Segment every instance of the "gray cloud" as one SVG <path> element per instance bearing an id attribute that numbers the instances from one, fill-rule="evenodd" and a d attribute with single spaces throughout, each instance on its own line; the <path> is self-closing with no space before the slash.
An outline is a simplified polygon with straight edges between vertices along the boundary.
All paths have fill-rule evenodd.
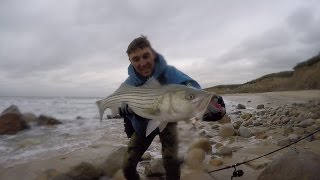
<path id="1" fill-rule="evenodd" d="M 107 94 L 115 90 L 126 77 L 126 69 L 128 65 L 128 59 L 125 53 L 128 43 L 136 37 L 142 34 L 147 35 L 157 51 L 165 56 L 169 63 L 174 65 L 197 80 L 204 86 L 233 83 L 242 83 L 271 72 L 291 69 L 298 62 L 302 61 L 319 52 L 320 43 L 320 36 L 318 32 L 320 22 L 319 7 L 320 3 L 316 1 L 272 1 L 264 2 L 252 0 L 239 1 L 202 1 L 198 2 L 181 0 L 173 2 L 168 0 L 153 2 L 145 0 L 135 1 L 105 1 L 101 0 L 93 1 L 70 0 L 62 3 L 54 0 L 31 0 L 27 2 L 10 0 L 0 1 L 0 81 L 3 86 L 0 90 L 0 95 L 66 95 L 99 96 Z"/>

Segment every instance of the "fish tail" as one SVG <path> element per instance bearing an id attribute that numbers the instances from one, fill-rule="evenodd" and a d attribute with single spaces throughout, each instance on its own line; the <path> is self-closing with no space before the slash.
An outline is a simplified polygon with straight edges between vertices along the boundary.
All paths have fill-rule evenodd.
<path id="1" fill-rule="evenodd" d="M 101 101 L 96 101 L 96 103 L 98 107 L 100 119 L 100 124 L 102 121 L 103 116 L 104 112 L 104 109 L 101 104 Z"/>

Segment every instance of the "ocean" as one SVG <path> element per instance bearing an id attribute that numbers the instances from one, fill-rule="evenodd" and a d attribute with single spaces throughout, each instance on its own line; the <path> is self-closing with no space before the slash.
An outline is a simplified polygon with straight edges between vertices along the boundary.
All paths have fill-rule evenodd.
<path id="1" fill-rule="evenodd" d="M 20 163 L 26 162 L 32 159 L 39 159 L 68 153 L 89 146 L 103 137 L 111 145 L 117 145 L 122 144 L 127 140 L 124 131 L 122 119 L 104 119 L 100 124 L 98 109 L 94 102 L 102 98 L 87 97 L 0 97 L 0 112 L 12 105 L 16 105 L 22 113 L 33 113 L 37 116 L 41 114 L 54 117 L 64 123 L 55 127 L 33 126 L 30 129 L 24 130 L 14 135 L 0 135 L 0 166 L 6 167 L 13 166 Z"/>

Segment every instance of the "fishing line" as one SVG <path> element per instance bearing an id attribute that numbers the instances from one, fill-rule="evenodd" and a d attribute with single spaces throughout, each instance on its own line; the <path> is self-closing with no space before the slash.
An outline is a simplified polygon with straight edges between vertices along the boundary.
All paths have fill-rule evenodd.
<path id="1" fill-rule="evenodd" d="M 231 179 L 233 179 L 233 177 L 240 177 L 245 173 L 241 170 L 237 170 L 236 167 L 249 162 L 256 160 L 269 155 L 286 148 L 290 146 L 294 145 L 300 141 L 307 138 L 320 131 L 319 127 L 317 130 L 312 133 L 311 133 L 304 137 L 297 140 L 292 143 L 281 148 L 275 150 L 268 153 L 252 159 L 238 163 L 235 164 L 230 166 L 226 166 L 226 167 L 210 171 L 207 171 L 208 174 L 213 178 L 215 178 L 210 174 L 213 172 L 215 172 L 227 169 L 234 168 L 233 175 L 232 173 Z M 298 151 L 294 146 L 294 150 L 298 153 Z"/>

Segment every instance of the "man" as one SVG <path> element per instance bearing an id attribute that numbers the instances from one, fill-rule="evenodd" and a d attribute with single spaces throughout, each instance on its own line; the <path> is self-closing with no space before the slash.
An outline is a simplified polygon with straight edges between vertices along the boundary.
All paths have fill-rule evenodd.
<path id="1" fill-rule="evenodd" d="M 156 135 L 159 135 L 162 146 L 162 152 L 163 164 L 166 171 L 166 180 L 176 180 L 180 179 L 180 164 L 178 158 L 178 146 L 177 123 L 173 122 L 168 123 L 165 129 L 160 133 L 158 128 L 149 135 L 145 137 L 148 120 L 133 113 L 128 106 L 124 104 L 119 110 L 119 114 L 124 117 L 125 125 L 125 131 L 130 139 L 127 151 L 124 157 L 123 164 L 123 173 L 126 179 L 135 180 L 140 178 L 138 173 L 136 170 L 137 165 L 145 151 L 147 150 Z M 134 86 L 141 86 L 146 82 L 148 78 L 152 76 L 158 80 L 162 84 L 181 84 L 194 87 L 195 88 L 200 88 L 200 85 L 194 80 L 174 67 L 168 65 L 162 55 L 158 54 L 152 47 L 150 43 L 144 35 L 135 39 L 130 43 L 126 52 L 129 58 L 130 64 L 128 68 L 129 77 L 125 81 L 125 83 Z M 225 113 L 224 104 L 222 98 L 215 96 L 208 106 L 207 112 L 204 117 L 204 120 L 209 121 L 221 119 Z"/>

